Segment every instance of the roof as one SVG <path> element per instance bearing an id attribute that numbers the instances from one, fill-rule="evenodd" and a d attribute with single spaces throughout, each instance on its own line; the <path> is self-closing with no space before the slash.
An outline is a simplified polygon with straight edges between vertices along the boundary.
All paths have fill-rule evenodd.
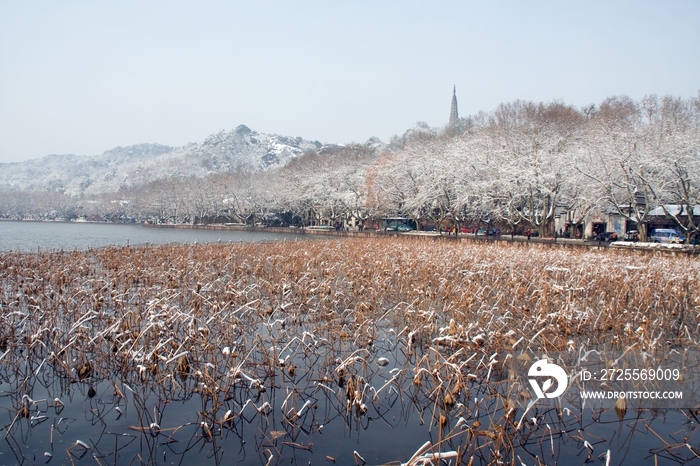
<path id="1" fill-rule="evenodd" d="M 676 216 L 681 209 L 681 205 L 668 205 L 664 205 L 664 206 L 668 212 L 672 215 Z M 648 216 L 664 216 L 666 215 L 663 208 L 660 206 L 648 212 Z M 693 216 L 700 216 L 700 205 L 693 206 Z M 687 215 L 685 206 L 684 205 L 681 214 L 682 217 Z"/>

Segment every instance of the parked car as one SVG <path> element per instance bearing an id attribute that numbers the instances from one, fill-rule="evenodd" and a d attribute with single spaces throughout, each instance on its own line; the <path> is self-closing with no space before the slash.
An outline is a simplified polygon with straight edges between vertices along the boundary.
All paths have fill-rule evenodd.
<path id="1" fill-rule="evenodd" d="M 397 225 L 396 231 L 401 232 L 413 231 L 415 229 L 407 225 L 399 225 L 398 227 Z"/>
<path id="2" fill-rule="evenodd" d="M 623 238 L 626 241 L 635 242 L 639 241 L 639 236 L 638 231 L 634 230 L 626 232 Z"/>
<path id="3" fill-rule="evenodd" d="M 654 229 L 650 237 L 650 241 L 655 243 L 659 243 L 676 244 L 685 242 L 685 238 L 681 232 L 677 230 L 673 229 Z"/>

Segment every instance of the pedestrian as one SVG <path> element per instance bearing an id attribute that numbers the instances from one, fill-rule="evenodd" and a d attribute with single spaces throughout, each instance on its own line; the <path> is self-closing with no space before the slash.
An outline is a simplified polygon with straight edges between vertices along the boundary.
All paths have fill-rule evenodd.
<path id="1" fill-rule="evenodd" d="M 532 232 L 531 233 L 531 229 L 527 229 L 527 231 L 526 232 L 528 241 L 530 241 Z"/>

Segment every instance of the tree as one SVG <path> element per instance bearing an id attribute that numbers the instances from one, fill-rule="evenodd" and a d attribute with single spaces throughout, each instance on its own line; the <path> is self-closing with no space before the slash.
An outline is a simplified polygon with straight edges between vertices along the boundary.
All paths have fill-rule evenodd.
<path id="1" fill-rule="evenodd" d="M 619 215 L 637 224 L 640 240 L 648 240 L 647 224 L 650 212 L 659 207 L 685 233 L 688 240 L 699 231 L 692 215 L 686 215 L 700 204 L 699 190 L 700 174 L 697 99 L 686 101 L 669 97 L 660 99 L 655 96 L 647 96 L 639 104 L 626 97 L 615 97 L 606 99 L 592 119 L 585 143 L 582 147 L 583 154 L 578 169 L 597 185 L 603 202 L 612 206 Z"/>
<path id="2" fill-rule="evenodd" d="M 642 108 L 647 120 L 641 139 L 647 165 L 655 167 L 649 171 L 655 175 L 643 179 L 655 201 L 661 208 L 666 216 L 675 223 L 676 228 L 684 232 L 687 242 L 699 234 L 699 226 L 694 217 L 696 212 L 700 207 L 700 116 L 698 99 L 684 100 L 667 96 L 660 99 L 653 95 L 643 98 Z"/>
<path id="3" fill-rule="evenodd" d="M 499 105 L 493 115 L 490 127 L 493 151 L 489 156 L 496 160 L 490 165 L 494 167 L 494 192 L 499 192 L 503 199 L 500 205 L 505 210 L 501 217 L 510 220 L 519 217 L 537 229 L 541 236 L 551 232 L 556 207 L 571 204 L 575 190 L 570 183 L 572 173 L 575 169 L 574 147 L 583 130 L 583 116 L 573 108 L 557 102 L 549 104 L 538 104 L 517 101 L 512 103 Z"/>

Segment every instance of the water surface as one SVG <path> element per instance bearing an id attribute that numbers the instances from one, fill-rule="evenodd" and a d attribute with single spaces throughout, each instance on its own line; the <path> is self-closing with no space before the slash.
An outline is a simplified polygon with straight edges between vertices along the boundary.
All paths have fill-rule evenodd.
<path id="1" fill-rule="evenodd" d="M 106 224 L 76 222 L 0 221 L 0 250 L 36 251 L 38 247 L 45 250 L 61 250 L 85 249 L 96 247 L 155 244 L 180 243 L 245 242 L 254 242 L 284 240 L 295 240 L 306 238 L 306 235 L 277 233 L 224 230 L 211 230 L 144 227 L 139 224 Z"/>

